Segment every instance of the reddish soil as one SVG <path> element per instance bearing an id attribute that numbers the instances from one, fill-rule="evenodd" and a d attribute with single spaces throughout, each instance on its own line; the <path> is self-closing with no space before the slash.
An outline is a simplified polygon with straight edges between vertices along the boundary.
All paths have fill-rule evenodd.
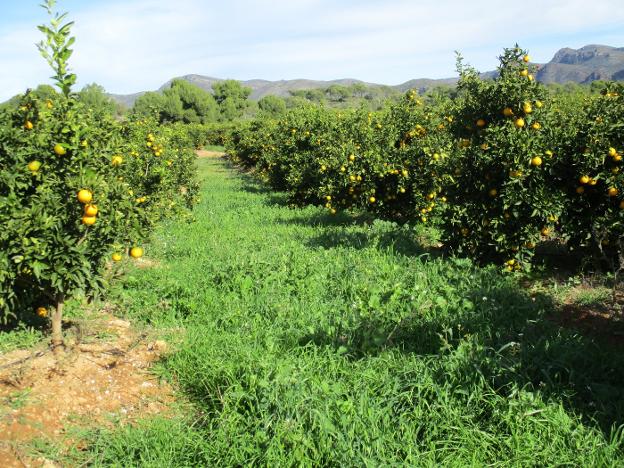
<path id="1" fill-rule="evenodd" d="M 199 158 L 217 158 L 222 157 L 225 153 L 217 151 L 199 150 L 197 150 L 196 153 Z"/>
<path id="2" fill-rule="evenodd" d="M 70 427 L 110 427 L 126 424 L 150 415 L 166 413 L 173 402 L 173 394 L 170 386 L 157 380 L 147 369 L 168 349 L 165 341 L 151 341 L 146 333 L 140 333 L 132 328 L 130 323 L 105 314 L 84 321 L 88 328 L 70 334 L 65 352 L 58 359 L 47 347 L 14 351 L 0 356 L 0 468 L 56 466 L 53 462 L 29 453 L 29 444 L 38 438 L 56 445 L 80 448 L 82 441 L 73 439 L 66 433 Z"/>
<path id="3" fill-rule="evenodd" d="M 558 309 L 557 313 L 553 315 L 549 318 L 562 327 L 574 329 L 585 335 L 593 337 L 610 344 L 624 349 L 624 293 L 619 291 L 615 304 L 611 301 L 603 303 L 589 304 L 587 305 L 574 302 L 574 294 Z"/>

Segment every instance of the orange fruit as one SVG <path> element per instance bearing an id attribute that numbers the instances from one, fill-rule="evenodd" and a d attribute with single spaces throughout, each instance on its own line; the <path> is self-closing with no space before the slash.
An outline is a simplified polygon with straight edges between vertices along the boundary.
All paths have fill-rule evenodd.
<path id="1" fill-rule="evenodd" d="M 489 190 L 488 194 L 490 195 L 488 196 L 494 197 L 496 196 L 498 192 L 497 193 L 497 189 L 493 188 L 494 189 Z"/>
<path id="2" fill-rule="evenodd" d="M 34 127 L 33 123 L 31 121 L 27 120 L 24 125 L 24 128 L 27 130 L 32 130 Z"/>
<path id="3" fill-rule="evenodd" d="M 509 107 L 507 107 L 503 109 L 503 115 L 507 117 L 510 117 L 514 115 L 513 110 Z"/>
<path id="4" fill-rule="evenodd" d="M 579 178 L 579 182 L 582 184 L 588 184 L 590 181 L 591 180 L 589 176 L 585 175 L 584 175 Z"/>
<path id="5" fill-rule="evenodd" d="M 119 166 L 123 163 L 123 159 L 121 156 L 117 155 L 111 159 L 111 164 L 114 166 Z"/>
<path id="6" fill-rule="evenodd" d="M 550 233 L 550 229 L 546 227 L 544 227 L 540 232 L 542 236 L 548 236 Z"/>
<path id="7" fill-rule="evenodd" d="M 525 126 L 525 121 L 523 118 L 519 118 L 515 120 L 514 124 L 517 128 L 521 128 Z"/>
<path id="8" fill-rule="evenodd" d="M 375 203 L 376 202 L 376 198 L 372 196 L 369 198 L 369 202 L 371 203 Z"/>
<path id="9" fill-rule="evenodd" d="M 86 206 L 85 204 L 84 212 L 85 216 L 90 217 L 94 217 L 98 214 L 98 209 L 96 205 L 91 204 L 87 204 Z"/>
<path id="10" fill-rule="evenodd" d="M 541 124 L 538 122 L 536 122 L 531 125 L 531 128 L 535 130 L 539 130 L 541 128 Z"/>
<path id="11" fill-rule="evenodd" d="M 35 172 L 38 171 L 42 164 L 40 161 L 35 160 L 30 162 L 27 167 L 31 172 Z"/>
<path id="12" fill-rule="evenodd" d="M 111 257 L 114 262 L 118 262 L 122 260 L 122 255 L 120 253 L 116 252 L 114 253 L 113 253 Z"/>
<path id="13" fill-rule="evenodd" d="M 143 252 L 143 248 L 139 247 L 132 247 L 130 251 L 130 256 L 133 258 L 137 259 L 143 256 L 144 250 Z"/>
<path id="14" fill-rule="evenodd" d="M 528 69 L 523 69 L 520 71 L 520 75 L 524 77 L 527 77 L 529 74 Z"/>
<path id="15" fill-rule="evenodd" d="M 56 144 L 53 149 L 54 153 L 58 155 L 58 156 L 62 156 L 66 154 L 67 151 L 66 150 L 61 144 Z"/>
<path id="16" fill-rule="evenodd" d="M 43 318 L 47 316 L 48 312 L 46 308 L 44 307 L 38 307 L 36 310 L 36 312 L 38 316 Z"/>
<path id="17" fill-rule="evenodd" d="M 610 187 L 608 190 L 608 194 L 610 197 L 614 197 L 618 195 L 619 191 L 618 189 L 614 187 Z"/>
<path id="18" fill-rule="evenodd" d="M 97 218 L 94 216 L 83 216 L 82 219 L 82 223 L 88 226 L 94 225 L 96 222 Z"/>
<path id="19" fill-rule="evenodd" d="M 543 105 L 542 101 L 538 100 L 535 101 L 535 106 L 538 108 L 542 108 L 543 106 Z"/>
<path id="20" fill-rule="evenodd" d="M 477 126 L 482 128 L 483 127 L 486 125 L 486 121 L 483 119 L 478 119 L 476 122 L 476 124 Z"/>
<path id="21" fill-rule="evenodd" d="M 91 191 L 86 189 L 83 189 L 78 192 L 77 197 L 80 203 L 87 204 L 91 202 L 93 198 L 93 195 Z"/>
<path id="22" fill-rule="evenodd" d="M 611 147 L 610 147 L 608 151 L 609 155 L 613 157 L 614 156 L 618 153 L 617 152 L 615 148 Z"/>
<path id="23" fill-rule="evenodd" d="M 523 62 L 528 63 L 529 63 L 531 59 L 529 55 L 524 55 L 523 58 Z"/>
<path id="24" fill-rule="evenodd" d="M 541 166 L 543 161 L 542 162 L 542 158 L 538 156 L 536 156 L 531 159 L 531 165 L 537 167 Z"/>
<path id="25" fill-rule="evenodd" d="M 531 103 L 527 102 L 524 102 L 523 105 L 523 111 L 525 114 L 529 114 L 533 111 Z"/>
<path id="26" fill-rule="evenodd" d="M 620 209 L 624 210 L 624 200 L 622 200 L 619 205 Z"/>
<path id="27" fill-rule="evenodd" d="M 355 155 L 351 154 L 349 157 L 349 159 L 351 162 L 355 161 Z"/>
<path id="28" fill-rule="evenodd" d="M 579 194 L 583 194 L 585 190 L 584 187 L 580 186 L 576 188 L 576 193 Z"/>

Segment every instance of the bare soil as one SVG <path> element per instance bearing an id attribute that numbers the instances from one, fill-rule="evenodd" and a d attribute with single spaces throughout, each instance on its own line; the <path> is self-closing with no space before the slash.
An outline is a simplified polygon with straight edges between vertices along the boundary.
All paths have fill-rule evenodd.
<path id="1" fill-rule="evenodd" d="M 39 348 L 14 351 L 0 356 L 0 464 L 1 468 L 56 466 L 53 462 L 32 454 L 31 446 L 34 441 L 41 440 L 69 448 L 80 448 L 84 442 L 67 434 L 69 428 L 111 427 L 126 424 L 151 415 L 168 413 L 174 400 L 172 388 L 149 372 L 150 365 L 167 351 L 167 342 L 152 339 L 148 334 L 134 329 L 130 323 L 101 312 L 97 317 L 91 317 L 66 335 L 70 336 L 64 353 L 58 358 L 43 343 Z"/>
<path id="2" fill-rule="evenodd" d="M 201 150 L 197 150 L 196 153 L 199 158 L 219 158 L 225 155 L 225 153 L 223 152 L 215 151 Z"/>

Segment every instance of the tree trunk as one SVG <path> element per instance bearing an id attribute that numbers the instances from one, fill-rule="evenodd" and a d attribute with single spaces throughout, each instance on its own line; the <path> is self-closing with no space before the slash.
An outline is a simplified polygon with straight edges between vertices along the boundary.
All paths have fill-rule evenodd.
<path id="1" fill-rule="evenodd" d="M 51 342 L 53 350 L 55 354 L 59 354 L 62 350 L 63 346 L 62 323 L 62 315 L 64 304 L 64 295 L 60 293 L 57 297 L 57 301 L 56 308 L 52 315 L 52 338 Z"/>

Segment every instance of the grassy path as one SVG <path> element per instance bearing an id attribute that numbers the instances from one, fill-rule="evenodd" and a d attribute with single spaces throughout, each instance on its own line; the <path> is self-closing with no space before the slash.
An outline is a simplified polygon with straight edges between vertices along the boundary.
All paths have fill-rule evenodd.
<path id="1" fill-rule="evenodd" d="M 180 418 L 150 420 L 137 427 L 102 433 L 94 439 L 89 456 L 98 464 L 155 466 L 306 465 L 483 465 L 612 465 L 624 462 L 622 432 L 611 429 L 624 422 L 623 357 L 576 334 L 560 330 L 541 319 L 554 307 L 549 296 L 523 292 L 513 281 L 492 270 L 476 268 L 467 260 L 441 259 L 413 241 L 414 233 L 385 223 L 361 224 L 343 214 L 333 218 L 318 208 L 288 209 L 282 195 L 272 193 L 231 169 L 222 159 L 199 159 L 203 191 L 196 222 L 171 224 L 161 230 L 148 254 L 156 266 L 131 272 L 112 294 L 132 318 L 170 330 L 176 349 L 157 370 L 174 381 L 196 410 Z"/>

